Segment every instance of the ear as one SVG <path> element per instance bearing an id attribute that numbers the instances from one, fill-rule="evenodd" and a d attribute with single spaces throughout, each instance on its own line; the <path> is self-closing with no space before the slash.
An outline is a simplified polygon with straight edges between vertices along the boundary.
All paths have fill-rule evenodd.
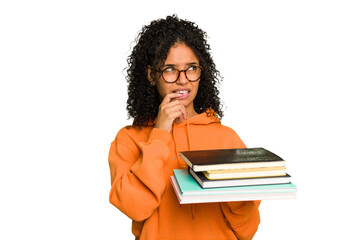
<path id="1" fill-rule="evenodd" d="M 155 86 L 156 84 L 155 79 L 153 79 L 153 77 L 151 75 L 151 71 L 152 73 L 151 68 L 149 65 L 147 68 L 147 76 L 149 83 L 150 81 L 151 86 Z"/>

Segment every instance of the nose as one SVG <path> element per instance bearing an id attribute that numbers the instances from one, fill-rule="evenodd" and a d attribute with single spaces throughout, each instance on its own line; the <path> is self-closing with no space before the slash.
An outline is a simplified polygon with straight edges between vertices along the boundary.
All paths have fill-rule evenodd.
<path id="1" fill-rule="evenodd" d="M 177 83 L 183 85 L 187 83 L 188 81 L 187 76 L 186 78 L 186 74 L 185 71 L 187 70 L 182 70 L 180 71 L 179 72 L 179 77 L 177 81 Z"/>

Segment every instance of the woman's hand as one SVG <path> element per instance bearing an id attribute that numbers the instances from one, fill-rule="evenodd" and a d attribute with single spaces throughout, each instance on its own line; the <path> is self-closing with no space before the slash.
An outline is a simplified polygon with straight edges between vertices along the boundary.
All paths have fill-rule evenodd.
<path id="1" fill-rule="evenodd" d="M 181 102 L 177 100 L 174 98 L 179 97 L 183 95 L 179 93 L 171 93 L 167 95 L 166 95 L 163 100 L 159 107 L 159 111 L 157 117 L 155 128 L 163 129 L 168 131 L 170 132 L 171 131 L 173 122 L 177 119 L 178 119 L 180 123 L 181 121 L 186 120 L 187 116 L 187 111 L 184 105 L 180 103 Z"/>

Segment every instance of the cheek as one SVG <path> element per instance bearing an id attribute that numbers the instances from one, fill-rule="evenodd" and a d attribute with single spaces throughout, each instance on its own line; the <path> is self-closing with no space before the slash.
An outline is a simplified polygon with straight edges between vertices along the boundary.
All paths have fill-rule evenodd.
<path id="1" fill-rule="evenodd" d="M 160 96 L 162 100 L 168 93 L 167 90 L 163 85 L 159 84 L 157 86 L 158 93 Z"/>
<path id="2" fill-rule="evenodd" d="M 193 85 L 193 91 L 195 94 L 196 96 L 198 91 L 199 86 L 198 81 L 196 85 Z"/>

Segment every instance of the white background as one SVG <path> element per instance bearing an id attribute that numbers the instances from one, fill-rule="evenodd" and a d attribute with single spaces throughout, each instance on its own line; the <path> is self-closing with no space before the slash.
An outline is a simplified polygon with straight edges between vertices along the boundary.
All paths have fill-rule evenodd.
<path id="1" fill-rule="evenodd" d="M 232 127 L 250 148 L 260 146 L 270 149 L 287 160 L 287 168 L 299 190 L 297 200 L 275 201 L 263 201 L 260 208 L 262 222 L 254 239 L 355 239 L 358 234 L 359 197 L 358 176 L 359 123 L 360 35 L 360 9 L 357 1 L 240 1 L 235 4 L 228 1 L 182 1 L 178 2 L 160 1 L 14 1 L 0 2 L 0 161 L 0 239 L 132 239 L 130 220 L 108 202 L 110 179 L 107 157 L 110 144 L 119 129 L 128 124 L 125 102 L 127 98 L 126 84 L 123 72 L 135 38 L 141 27 L 153 20 L 177 13 L 179 17 L 194 21 L 208 34 L 214 60 L 224 79 L 221 89 L 221 96 L 226 108 L 223 124 Z"/>

